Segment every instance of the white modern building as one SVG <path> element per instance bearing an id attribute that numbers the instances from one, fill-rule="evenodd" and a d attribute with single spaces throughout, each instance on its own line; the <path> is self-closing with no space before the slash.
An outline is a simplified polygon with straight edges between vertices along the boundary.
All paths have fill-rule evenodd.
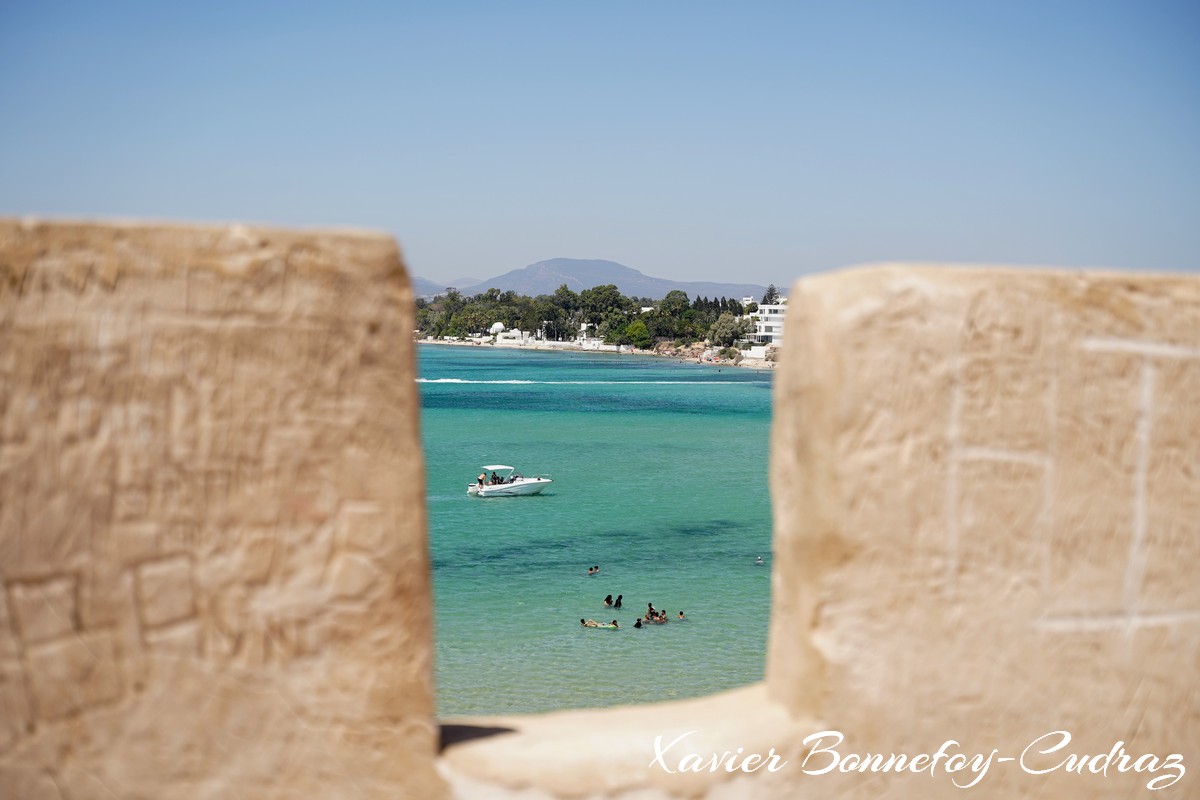
<path id="1" fill-rule="evenodd" d="M 769 346 L 780 346 L 783 340 L 784 320 L 786 314 L 788 301 L 786 297 L 780 297 L 777 303 L 773 304 L 759 305 L 757 311 L 750 313 L 755 320 L 755 340 Z M 747 305 L 751 302 L 755 302 L 753 298 L 743 298 L 743 304 Z"/>

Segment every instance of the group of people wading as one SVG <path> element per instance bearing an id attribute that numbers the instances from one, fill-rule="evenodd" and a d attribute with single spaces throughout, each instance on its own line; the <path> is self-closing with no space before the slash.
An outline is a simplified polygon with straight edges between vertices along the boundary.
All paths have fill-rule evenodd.
<path id="1" fill-rule="evenodd" d="M 635 623 L 634 628 L 640 628 L 653 624 L 664 624 L 668 622 L 667 612 L 664 610 L 656 610 L 652 603 L 648 603 L 646 611 L 642 618 L 638 619 Z M 676 619 L 682 621 L 687 620 L 682 610 L 678 612 Z"/>
<path id="2" fill-rule="evenodd" d="M 652 602 L 648 602 L 645 614 L 636 620 L 633 627 L 639 629 L 654 624 L 664 624 L 668 622 L 667 612 L 655 609 Z M 616 629 L 620 627 L 618 622 L 615 618 L 611 623 L 601 623 L 591 619 L 580 618 L 581 627 Z M 611 593 L 604 598 L 604 608 L 609 609 L 622 609 L 623 595 L 619 595 L 614 599 Z M 587 573 L 589 576 L 597 574 L 599 570 L 598 565 L 588 569 Z M 685 613 L 679 610 L 676 620 L 686 621 Z"/>

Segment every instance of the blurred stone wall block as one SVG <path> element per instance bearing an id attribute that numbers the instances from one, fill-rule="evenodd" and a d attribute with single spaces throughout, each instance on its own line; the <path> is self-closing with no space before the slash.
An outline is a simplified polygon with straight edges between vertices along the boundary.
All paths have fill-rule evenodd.
<path id="1" fill-rule="evenodd" d="M 161 798 L 437 797 L 445 791 L 434 770 L 431 603 L 425 535 L 423 459 L 419 440 L 411 291 L 394 241 L 379 235 L 213 227 L 56 223 L 0 220 L 0 787 L 4 796 Z"/>
<path id="2" fill-rule="evenodd" d="M 771 473 L 777 555 L 767 677 L 769 693 L 798 715 L 815 717 L 846 734 L 846 749 L 857 753 L 932 752 L 948 738 L 967 750 L 1016 757 L 1036 736 L 1067 729 L 1074 739 L 1049 766 L 1071 753 L 1106 754 L 1120 740 L 1136 755 L 1181 753 L 1190 773 L 1200 762 L 1200 308 L 1200 278 L 1184 276 L 896 265 L 860 269 L 802 279 L 791 290 L 783 364 L 776 385 Z M 1011 764 L 995 767 L 981 785 L 990 797 L 1143 797 L 1150 775 L 1026 774 Z M 823 796 L 871 797 L 883 785 L 895 796 L 957 797 L 962 790 L 927 775 L 868 780 L 858 776 L 822 776 Z"/>

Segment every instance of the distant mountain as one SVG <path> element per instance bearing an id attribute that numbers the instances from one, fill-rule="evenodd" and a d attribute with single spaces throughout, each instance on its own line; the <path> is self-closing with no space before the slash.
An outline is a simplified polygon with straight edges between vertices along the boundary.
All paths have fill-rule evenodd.
<path id="1" fill-rule="evenodd" d="M 444 293 L 447 286 L 440 283 L 423 278 L 414 276 L 412 280 L 414 294 L 418 297 L 430 298 L 436 295 Z M 449 284 L 450 287 L 455 284 Z"/>
<path id="2" fill-rule="evenodd" d="M 712 298 L 727 297 L 739 299 L 748 295 L 760 299 L 768 287 L 756 284 L 704 282 L 681 282 L 647 276 L 639 271 L 612 261 L 559 258 L 543 261 L 490 278 L 470 286 L 457 286 L 463 294 L 469 296 L 494 288 L 529 296 L 552 293 L 564 283 L 575 292 L 600 285 L 613 284 L 625 296 L 660 299 L 673 290 L 683 290 L 692 300 L 699 296 Z M 433 283 L 414 278 L 414 285 Z M 439 293 L 446 287 L 438 287 L 435 293 Z"/>

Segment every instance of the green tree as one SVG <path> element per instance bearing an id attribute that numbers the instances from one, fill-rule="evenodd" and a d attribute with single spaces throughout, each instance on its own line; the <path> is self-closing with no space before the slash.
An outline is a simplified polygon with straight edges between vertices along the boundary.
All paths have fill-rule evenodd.
<path id="1" fill-rule="evenodd" d="M 626 330 L 629 324 L 629 318 L 627 314 L 619 310 L 612 310 L 604 314 L 597 325 L 596 334 L 609 344 L 629 344 L 626 334 Z"/>
<path id="2" fill-rule="evenodd" d="M 499 321 L 495 313 L 478 303 L 471 303 L 454 316 L 457 327 L 467 335 L 486 334 L 493 323 Z"/>
<path id="3" fill-rule="evenodd" d="M 538 328 L 542 329 L 548 339 L 558 341 L 569 337 L 572 331 L 565 311 L 551 300 L 539 299 L 533 303 L 533 308 L 539 323 Z"/>
<path id="4" fill-rule="evenodd" d="M 644 323 L 652 337 L 673 338 L 677 337 L 682 327 L 682 321 L 679 317 L 665 315 L 661 313 L 647 315 Z"/>
<path id="5" fill-rule="evenodd" d="M 538 303 L 527 298 L 520 298 L 516 306 L 518 310 L 516 327 L 529 334 L 534 334 L 543 328 L 543 320 Z"/>
<path id="6" fill-rule="evenodd" d="M 753 330 L 753 325 L 746 319 L 739 320 L 728 312 L 723 312 L 711 326 L 708 332 L 708 338 L 713 343 L 725 347 L 732 346 L 738 339 L 742 338 Z"/>
<path id="7" fill-rule="evenodd" d="M 628 308 L 629 303 L 620 293 L 614 284 L 606 284 L 583 290 L 579 296 L 580 302 L 584 315 L 584 321 L 597 324 L 610 312 L 614 311 L 623 312 Z"/>
<path id="8" fill-rule="evenodd" d="M 767 289 L 761 301 L 761 305 L 766 305 L 777 304 L 779 299 L 778 291 L 774 284 L 770 284 Z"/>
<path id="9" fill-rule="evenodd" d="M 676 338 L 681 334 L 685 326 L 683 316 L 690 311 L 691 307 L 687 294 L 680 290 L 672 290 L 657 304 L 657 308 L 654 313 L 647 315 L 646 324 L 651 335 L 655 337 Z"/>
<path id="10" fill-rule="evenodd" d="M 634 346 L 640 349 L 647 349 L 654 343 L 654 338 L 651 334 L 645 322 L 641 319 L 636 319 L 626 327 L 625 335 Z"/>
<path id="11" fill-rule="evenodd" d="M 451 287 L 447 289 L 444 297 L 439 298 L 435 298 L 435 303 L 440 299 L 441 301 L 441 310 L 447 314 L 452 316 L 464 307 L 465 301 L 461 294 L 456 288 Z"/>
<path id="12" fill-rule="evenodd" d="M 556 304 L 565 312 L 569 315 L 576 311 L 580 308 L 580 296 L 572 290 L 564 283 L 559 286 L 554 293 L 553 298 Z"/>
<path id="13" fill-rule="evenodd" d="M 678 317 L 691 306 L 686 292 L 679 290 L 672 290 L 662 299 L 658 305 L 658 310 L 661 315 L 672 317 Z"/>

